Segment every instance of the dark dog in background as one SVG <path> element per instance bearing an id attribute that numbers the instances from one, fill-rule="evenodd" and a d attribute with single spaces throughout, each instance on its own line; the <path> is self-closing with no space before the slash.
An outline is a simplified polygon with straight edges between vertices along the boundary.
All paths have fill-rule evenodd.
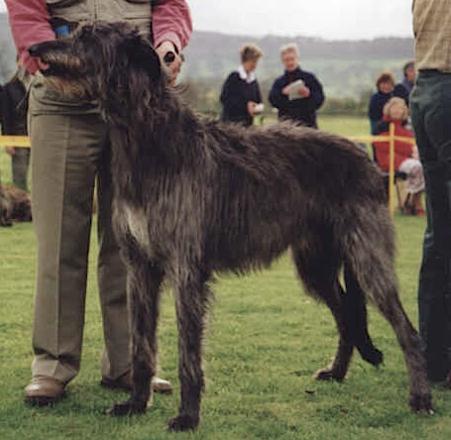
<path id="1" fill-rule="evenodd" d="M 29 222 L 32 220 L 31 207 L 31 201 L 29 195 L 24 191 L 13 186 L 5 186 L 0 183 L 0 227 L 8 227 L 13 225 L 13 222 Z"/>
<path id="2" fill-rule="evenodd" d="M 128 290 L 131 312 L 133 389 L 130 399 L 110 409 L 112 416 L 145 412 L 150 395 L 150 382 L 155 373 L 157 352 L 156 335 L 161 285 L 168 278 L 175 290 L 179 338 L 179 376 L 181 384 L 181 402 L 178 416 L 168 423 L 171 430 L 194 429 L 199 423 L 201 394 L 204 387 L 202 364 L 202 341 L 211 294 L 209 285 L 214 271 L 229 271 L 239 274 L 266 267 L 290 247 L 297 270 L 309 293 L 327 304 L 336 319 L 340 340 L 333 364 L 317 373 L 317 379 L 344 379 L 355 347 L 365 360 L 376 366 L 382 362 L 382 353 L 374 347 L 367 330 L 366 297 L 370 298 L 394 329 L 405 356 L 410 382 L 410 405 L 414 411 L 431 412 L 431 397 L 418 335 L 400 304 L 394 266 L 394 231 L 386 205 L 381 177 L 365 153 L 345 139 L 287 123 L 248 129 L 200 118 L 183 103 L 173 88 L 169 87 L 158 57 L 149 43 L 126 25 L 100 23 L 83 27 L 72 39 L 45 43 L 32 47 L 29 52 L 50 66 L 46 73 L 48 85 L 68 96 L 97 100 L 111 128 L 112 150 L 112 171 L 115 189 L 115 228 L 128 269 Z M 344 268 L 346 290 L 340 285 L 339 276 Z"/>

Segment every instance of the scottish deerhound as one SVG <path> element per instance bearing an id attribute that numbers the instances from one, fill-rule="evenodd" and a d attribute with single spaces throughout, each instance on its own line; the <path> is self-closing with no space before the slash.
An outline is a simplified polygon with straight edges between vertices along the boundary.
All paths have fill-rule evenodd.
<path id="1" fill-rule="evenodd" d="M 418 335 L 400 304 L 394 268 L 394 232 L 386 204 L 381 177 L 367 155 L 346 139 L 286 123 L 248 129 L 201 118 L 185 105 L 168 82 L 157 55 L 149 43 L 125 24 L 98 24 L 84 26 L 71 39 L 45 43 L 32 47 L 30 53 L 41 58 L 50 67 L 45 73 L 49 86 L 68 96 L 97 100 L 111 130 L 112 166 L 115 194 L 115 227 L 128 270 L 128 290 L 131 314 L 133 391 L 128 401 L 112 406 L 111 415 L 125 415 L 144 412 L 150 397 L 150 380 L 155 374 L 157 351 L 156 335 L 161 285 L 168 278 L 175 290 L 179 338 L 179 376 L 181 384 L 181 402 L 178 415 L 168 423 L 171 430 L 194 429 L 199 423 L 201 394 L 204 387 L 202 364 L 202 341 L 211 293 L 209 285 L 214 271 L 228 271 L 240 274 L 266 267 L 290 247 L 299 276 L 310 294 L 326 303 L 335 318 L 340 337 L 337 353 L 332 364 L 318 373 L 316 378 L 341 380 L 346 376 L 354 346 L 364 359 L 374 365 L 381 364 L 383 354 L 374 347 L 367 330 L 366 293 L 394 329 L 404 354 L 410 378 L 410 405 L 414 411 L 431 411 L 431 397 Z M 341 287 L 338 275 L 344 267 L 346 291 Z"/>

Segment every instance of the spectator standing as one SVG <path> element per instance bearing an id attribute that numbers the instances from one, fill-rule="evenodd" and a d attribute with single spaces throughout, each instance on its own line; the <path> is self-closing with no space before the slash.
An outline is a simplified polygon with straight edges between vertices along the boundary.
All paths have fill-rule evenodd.
<path id="1" fill-rule="evenodd" d="M 129 389 L 131 384 L 129 343 L 130 339 L 126 292 L 126 273 L 112 229 L 112 185 L 109 164 L 110 151 L 108 126 L 103 119 L 97 103 L 87 100 L 66 98 L 49 88 L 38 74 L 31 87 L 29 116 L 32 151 L 33 212 L 38 246 L 38 259 L 33 342 L 34 359 L 32 367 L 32 380 L 25 392 L 26 402 L 37 405 L 53 404 L 62 398 L 67 384 L 76 376 L 80 369 L 93 193 L 96 179 L 98 191 L 98 235 L 99 241 L 98 280 L 104 332 L 105 348 L 102 364 L 102 384 L 110 388 Z M 185 0 L 163 0 L 156 2 L 144 0 L 51 0 L 6 0 L 11 26 L 22 64 L 32 73 L 47 68 L 40 61 L 29 56 L 27 49 L 34 44 L 67 36 L 82 24 L 98 20 L 109 22 L 127 22 L 138 28 L 141 33 L 151 39 L 162 60 L 172 59 L 169 67 L 174 77 L 180 69 L 181 61 L 180 52 L 188 42 L 192 29 L 189 8 Z M 170 383 L 158 381 L 152 385 L 160 390 L 167 391 Z"/>
<path id="2" fill-rule="evenodd" d="M 255 45 L 250 44 L 244 46 L 241 50 L 241 64 L 238 69 L 230 74 L 223 86 L 220 99 L 223 107 L 221 120 L 228 122 L 234 122 L 241 123 L 246 126 L 251 126 L 256 115 L 262 113 L 263 109 L 262 98 L 259 84 L 257 80 L 255 72 L 259 61 L 263 54 L 261 50 Z"/>
<path id="3" fill-rule="evenodd" d="M 31 76 L 23 67 L 19 67 L 13 78 L 3 87 L 0 93 L 0 122 L 2 126 L 2 131 L 3 135 L 22 136 L 27 135 L 27 90 L 31 81 Z M 30 149 L 9 147 L 5 151 L 11 156 L 13 184 L 24 191 L 28 191 L 28 174 L 30 155 Z"/>
<path id="4" fill-rule="evenodd" d="M 377 78 L 376 84 L 377 92 L 371 97 L 368 114 L 370 122 L 371 130 L 371 135 L 377 135 L 380 133 L 379 129 L 379 125 L 383 120 L 383 111 L 385 106 L 390 100 L 394 96 L 395 82 L 394 76 L 388 72 L 384 72 Z"/>
<path id="5" fill-rule="evenodd" d="M 274 82 L 269 97 L 270 103 L 278 110 L 279 120 L 285 120 L 286 119 L 295 121 L 310 127 L 317 128 L 317 112 L 323 104 L 325 99 L 323 88 L 321 84 L 314 74 L 301 69 L 300 64 L 300 57 L 299 50 L 296 44 L 289 44 L 281 48 L 281 56 L 282 62 L 285 68 L 285 73 Z"/>
<path id="6" fill-rule="evenodd" d="M 399 97 L 405 100 L 406 104 L 409 105 L 410 100 L 410 96 L 412 92 L 415 85 L 416 75 L 415 61 L 410 61 L 404 66 L 403 71 L 404 78 L 402 82 L 396 85 L 394 92 L 394 96 Z"/>
<path id="7" fill-rule="evenodd" d="M 419 72 L 416 86 L 411 97 L 412 120 L 425 175 L 427 199 L 427 216 L 428 220 L 423 249 L 423 258 L 419 283 L 419 305 L 420 331 L 425 347 L 425 352 L 429 379 L 434 382 L 451 381 L 451 213 L 451 58 L 446 55 L 451 43 L 451 8 L 448 0 L 415 0 L 413 5 L 414 29 L 416 44 L 416 65 Z"/>

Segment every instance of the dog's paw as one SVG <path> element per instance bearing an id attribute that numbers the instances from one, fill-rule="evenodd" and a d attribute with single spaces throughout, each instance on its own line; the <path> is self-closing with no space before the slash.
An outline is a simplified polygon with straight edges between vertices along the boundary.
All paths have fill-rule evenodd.
<path id="1" fill-rule="evenodd" d="M 198 427 L 199 423 L 199 418 L 187 415 L 180 415 L 168 421 L 168 429 L 173 432 L 177 432 L 190 431 L 194 430 Z"/>
<path id="2" fill-rule="evenodd" d="M 358 349 L 362 359 L 374 366 L 377 367 L 381 365 L 383 363 L 384 357 L 382 352 L 373 346 L 366 346 L 368 347 L 358 348 Z"/>
<path id="3" fill-rule="evenodd" d="M 344 379 L 344 375 L 337 372 L 330 368 L 324 368 L 316 372 L 314 376 L 315 380 L 322 381 L 333 381 L 342 382 Z"/>
<path id="4" fill-rule="evenodd" d="M 147 405 L 140 402 L 135 402 L 128 400 L 128 401 L 121 403 L 116 404 L 112 406 L 108 411 L 107 409 L 107 414 L 114 417 L 120 417 L 141 414 L 145 413 Z"/>
<path id="5" fill-rule="evenodd" d="M 430 394 L 411 394 L 409 404 L 412 410 L 417 413 L 422 413 L 430 415 L 434 414 L 432 403 L 432 398 Z"/>

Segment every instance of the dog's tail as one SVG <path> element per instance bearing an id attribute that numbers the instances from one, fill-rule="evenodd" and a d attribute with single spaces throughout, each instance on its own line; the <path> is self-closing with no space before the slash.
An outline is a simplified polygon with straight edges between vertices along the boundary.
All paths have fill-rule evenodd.
<path id="1" fill-rule="evenodd" d="M 375 202 L 367 206 L 362 205 L 353 207 L 351 216 L 342 228 L 344 263 L 358 283 L 363 291 L 367 293 L 369 299 L 378 306 L 385 301 L 388 295 L 397 295 L 398 287 L 394 268 L 395 248 L 395 236 L 393 224 L 386 205 Z"/>

